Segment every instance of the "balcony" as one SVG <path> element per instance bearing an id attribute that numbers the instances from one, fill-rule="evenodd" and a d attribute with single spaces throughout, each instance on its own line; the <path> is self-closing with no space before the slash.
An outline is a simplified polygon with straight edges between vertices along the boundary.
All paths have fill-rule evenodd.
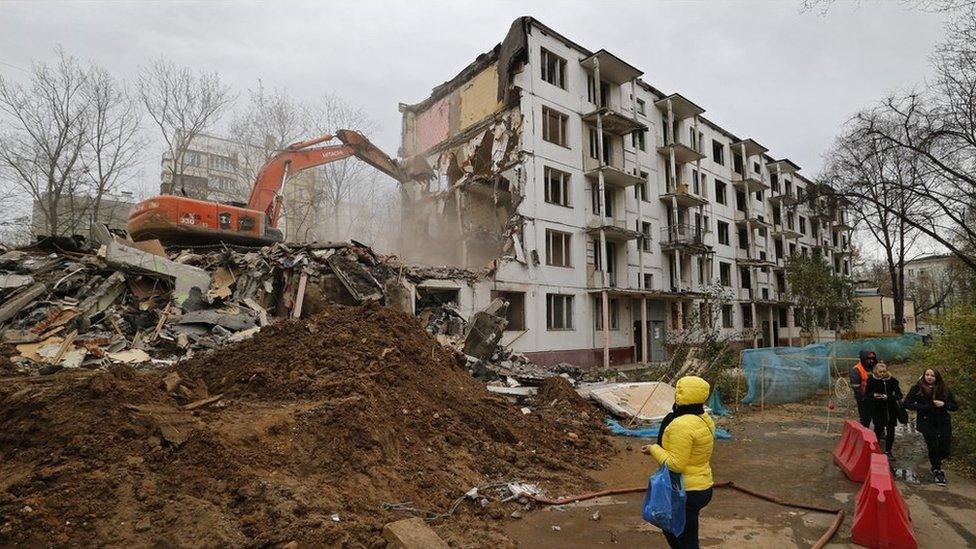
<path id="1" fill-rule="evenodd" d="M 761 175 L 749 172 L 744 175 L 740 174 L 733 174 L 732 182 L 735 187 L 747 193 L 762 191 L 764 191 L 770 188 L 769 184 L 764 181 Z"/>
<path id="2" fill-rule="evenodd" d="M 709 252 L 709 247 L 705 244 L 703 239 L 705 231 L 701 228 L 696 226 L 684 224 L 663 227 L 661 230 L 661 237 L 660 242 L 662 250 L 667 251 L 677 250 L 693 254 L 702 254 Z"/>
<path id="3" fill-rule="evenodd" d="M 734 220 L 737 225 L 745 225 L 747 228 L 752 229 L 772 228 L 771 224 L 757 216 L 755 212 L 750 212 L 748 218 L 745 212 L 738 210 L 736 210 L 734 214 Z"/>
<path id="4" fill-rule="evenodd" d="M 707 205 L 708 201 L 706 198 L 689 193 L 689 186 L 685 183 L 679 183 L 675 190 L 659 195 L 661 200 L 669 205 L 672 204 L 672 199 L 680 207 L 697 207 Z"/>
<path id="5" fill-rule="evenodd" d="M 747 161 L 749 157 L 764 154 L 769 150 L 751 138 L 736 142 L 731 145 L 733 151 L 740 154 L 744 153 L 743 162 Z"/>
<path id="6" fill-rule="evenodd" d="M 798 239 L 803 236 L 803 235 L 795 230 L 794 226 L 784 225 L 776 224 L 771 232 L 772 236 L 777 237 L 789 239 Z"/>
<path id="7" fill-rule="evenodd" d="M 584 175 L 593 181 L 598 181 L 601 173 L 603 174 L 604 183 L 609 186 L 617 188 L 626 188 L 641 184 L 644 180 L 640 177 L 613 165 L 606 165 L 600 166 L 594 161 L 591 166 L 586 169 Z"/>
<path id="8" fill-rule="evenodd" d="M 614 288 L 618 287 L 616 271 L 612 270 L 608 272 L 608 284 L 604 285 L 603 275 L 603 271 L 595 268 L 593 265 L 589 265 L 587 269 L 587 287 L 591 289 Z"/>
<path id="9" fill-rule="evenodd" d="M 750 288 L 738 288 L 737 294 L 738 300 L 743 301 L 752 301 L 752 292 Z"/>
<path id="10" fill-rule="evenodd" d="M 623 136 L 638 130 L 648 130 L 647 126 L 629 115 L 619 110 L 606 106 L 588 113 L 583 116 L 583 121 L 595 127 L 597 126 L 597 118 L 602 116 L 602 130 L 613 135 Z"/>
<path id="11" fill-rule="evenodd" d="M 602 229 L 607 241 L 620 242 L 624 242 L 637 239 L 642 235 L 638 232 L 627 228 L 624 220 L 605 218 L 600 218 L 590 222 L 586 227 L 585 232 L 593 236 L 598 236 Z"/>
<path id="12" fill-rule="evenodd" d="M 619 85 L 630 82 L 632 80 L 641 76 L 643 72 L 612 54 L 604 49 L 602 49 L 579 61 L 582 66 L 593 73 L 598 65 L 600 72 L 600 79 L 604 81 Z"/>
<path id="13" fill-rule="evenodd" d="M 841 211 L 838 211 L 836 217 L 834 217 L 831 223 L 832 227 L 836 230 L 853 230 L 853 225 L 849 222 L 845 212 Z"/>
<path id="14" fill-rule="evenodd" d="M 705 158 L 705 155 L 699 152 L 690 146 L 680 142 L 672 140 L 666 144 L 663 136 L 657 135 L 657 149 L 658 153 L 668 158 L 673 151 L 675 162 L 678 165 L 697 161 Z"/>
<path id="15" fill-rule="evenodd" d="M 769 162 L 766 165 L 769 173 L 776 173 L 786 175 L 794 173 L 800 170 L 799 166 L 788 159 L 782 159 Z"/>
<path id="16" fill-rule="evenodd" d="M 740 266 L 759 267 L 775 267 L 775 262 L 767 258 L 762 258 L 756 251 L 756 255 L 750 255 L 750 251 L 739 248 L 736 249 L 736 261 Z"/>
<path id="17" fill-rule="evenodd" d="M 688 99 L 677 93 L 674 93 L 653 103 L 666 117 L 669 111 L 669 106 L 675 120 L 680 120 L 703 114 L 705 110 Z"/>

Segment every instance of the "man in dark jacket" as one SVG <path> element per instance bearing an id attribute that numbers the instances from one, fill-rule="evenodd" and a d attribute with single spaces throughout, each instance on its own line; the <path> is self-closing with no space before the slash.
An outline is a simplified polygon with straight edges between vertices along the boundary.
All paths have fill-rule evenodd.
<path id="1" fill-rule="evenodd" d="M 860 423 L 865 427 L 869 427 L 871 419 L 871 400 L 868 396 L 867 391 L 867 384 L 869 376 L 874 367 L 877 363 L 877 357 L 875 352 L 867 350 L 861 350 L 859 353 L 859 362 L 850 370 L 850 385 L 857 405 Z"/>

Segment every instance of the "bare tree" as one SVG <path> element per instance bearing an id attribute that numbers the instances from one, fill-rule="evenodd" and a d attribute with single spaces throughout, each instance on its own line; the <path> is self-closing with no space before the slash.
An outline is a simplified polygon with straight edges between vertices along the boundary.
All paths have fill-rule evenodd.
<path id="1" fill-rule="evenodd" d="M 295 234 L 298 238 L 308 238 L 310 234 L 320 238 L 335 239 L 358 238 L 366 228 L 373 215 L 366 215 L 368 209 L 376 204 L 384 190 L 377 170 L 356 158 L 349 158 L 322 166 L 316 169 L 310 188 L 286 207 L 291 209 L 290 219 L 298 220 L 301 224 Z M 349 129 L 358 131 L 368 136 L 376 131 L 377 125 L 359 108 L 355 107 L 336 95 L 328 94 L 308 108 L 313 134 L 332 133 L 339 129 Z"/>
<path id="2" fill-rule="evenodd" d="M 949 26 L 949 37 L 933 56 L 936 76 L 932 84 L 916 92 L 890 96 L 875 107 L 859 113 L 852 124 L 856 129 L 856 136 L 844 136 L 853 139 L 858 150 L 869 149 L 869 156 L 894 160 L 899 175 L 906 174 L 910 177 L 883 177 L 874 182 L 882 188 L 848 186 L 847 192 L 885 212 L 896 225 L 903 224 L 942 245 L 972 271 L 976 271 L 976 192 L 976 10 L 961 8 Z"/>
<path id="3" fill-rule="evenodd" d="M 59 235 L 71 230 L 86 211 L 74 203 L 82 182 L 83 154 L 88 138 L 88 124 L 90 104 L 86 95 L 86 74 L 77 61 L 58 47 L 56 64 L 36 63 L 31 69 L 28 84 L 19 84 L 0 76 L 0 109 L 9 129 L 0 138 L 0 166 L 5 180 L 10 181 L 34 202 L 44 221 L 43 230 L 50 235 Z"/>
<path id="4" fill-rule="evenodd" d="M 128 95 L 124 83 L 117 80 L 104 69 L 94 65 L 88 70 L 85 91 L 89 104 L 89 137 L 86 141 L 84 152 L 86 159 L 85 174 L 90 184 L 89 196 L 92 200 L 91 217 L 97 220 L 102 210 L 103 196 L 115 191 L 131 176 L 139 161 L 139 153 L 144 143 L 140 138 L 139 129 L 140 117 L 135 104 Z"/>
<path id="5" fill-rule="evenodd" d="M 151 118 L 161 133 L 171 160 L 169 168 L 171 182 L 175 191 L 185 170 L 186 154 L 194 139 L 214 125 L 234 99 L 229 87 L 221 83 L 218 73 L 192 72 L 187 67 L 181 67 L 159 58 L 142 69 L 139 76 L 139 96 Z"/>
<path id="6" fill-rule="evenodd" d="M 836 193 L 854 205 L 848 210 L 855 216 L 857 223 L 882 250 L 889 280 L 889 285 L 895 306 L 893 327 L 897 333 L 904 329 L 905 277 L 905 264 L 922 233 L 915 227 L 924 222 L 930 213 L 926 202 L 910 200 L 904 190 L 921 184 L 926 174 L 917 156 L 873 137 L 870 129 L 882 123 L 878 120 L 867 126 L 862 120 L 856 119 L 850 124 L 849 131 L 838 139 L 828 157 L 827 177 Z"/>
<path id="7" fill-rule="evenodd" d="M 242 110 L 235 116 L 230 125 L 230 137 L 235 143 L 233 153 L 237 159 L 237 170 L 241 181 L 249 187 L 256 178 L 258 172 L 264 163 L 276 152 L 295 142 L 311 138 L 312 121 L 308 106 L 294 99 L 283 89 L 267 90 L 259 80 L 256 88 L 248 91 L 248 101 Z"/>

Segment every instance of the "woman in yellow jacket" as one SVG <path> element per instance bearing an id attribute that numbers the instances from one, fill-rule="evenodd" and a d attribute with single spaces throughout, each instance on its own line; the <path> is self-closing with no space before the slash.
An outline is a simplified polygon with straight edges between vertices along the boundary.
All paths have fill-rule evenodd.
<path id="1" fill-rule="evenodd" d="M 709 395 L 710 385 L 703 379 L 696 376 L 687 376 L 677 380 L 674 409 L 662 421 L 656 444 L 642 447 L 642 452 L 649 454 L 660 464 L 666 463 L 670 471 L 682 474 L 687 495 L 686 510 L 686 521 L 684 530 L 678 537 L 665 532 L 665 537 L 672 548 L 699 549 L 699 512 L 711 501 L 713 480 L 710 463 L 714 442 L 715 424 L 703 407 Z"/>

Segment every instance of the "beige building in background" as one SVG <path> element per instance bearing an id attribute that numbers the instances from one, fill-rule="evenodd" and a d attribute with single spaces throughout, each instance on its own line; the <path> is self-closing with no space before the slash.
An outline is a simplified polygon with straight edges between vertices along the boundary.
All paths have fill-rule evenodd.
<path id="1" fill-rule="evenodd" d="M 135 202 L 131 192 L 121 192 L 116 194 L 107 194 L 102 197 L 96 217 L 94 213 L 94 197 L 77 195 L 61 197 L 57 208 L 58 228 L 55 235 L 50 234 L 48 219 L 41 201 L 35 200 L 32 205 L 31 224 L 31 236 L 35 238 L 47 236 L 67 236 L 78 235 L 88 239 L 92 238 L 91 229 L 94 221 L 105 224 L 111 229 L 126 230 L 128 215 Z"/>
<path id="2" fill-rule="evenodd" d="M 895 305 L 893 297 L 881 295 L 875 289 L 875 293 L 868 295 L 858 295 L 858 299 L 864 308 L 864 314 L 855 329 L 857 336 L 897 335 L 892 327 L 894 318 Z M 906 298 L 904 310 L 905 320 L 905 333 L 917 333 L 917 328 L 915 313 L 915 304 L 913 299 Z"/>

